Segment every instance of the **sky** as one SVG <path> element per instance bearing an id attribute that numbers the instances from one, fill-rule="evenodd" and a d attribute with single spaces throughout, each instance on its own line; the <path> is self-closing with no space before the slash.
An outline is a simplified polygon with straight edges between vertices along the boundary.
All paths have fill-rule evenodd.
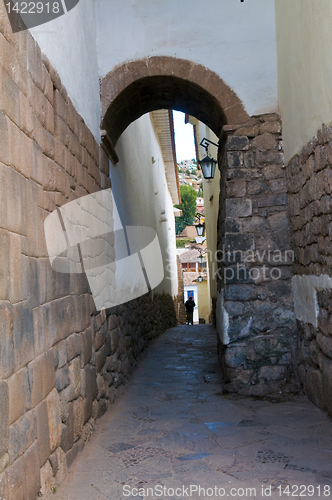
<path id="1" fill-rule="evenodd" d="M 186 159 L 191 159 L 196 157 L 195 151 L 193 130 L 193 126 L 190 124 L 185 124 L 185 114 L 181 112 L 177 111 L 173 111 L 174 126 L 175 134 L 176 155 L 178 163 Z"/>

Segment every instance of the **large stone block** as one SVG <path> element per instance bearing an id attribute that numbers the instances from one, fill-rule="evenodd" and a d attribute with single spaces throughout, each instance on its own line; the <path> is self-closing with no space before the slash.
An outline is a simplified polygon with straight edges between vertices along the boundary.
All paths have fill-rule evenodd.
<path id="1" fill-rule="evenodd" d="M 34 499 L 38 494 L 41 486 L 40 477 L 40 470 L 37 464 L 41 463 L 40 462 L 39 457 L 39 448 L 38 443 L 36 440 L 24 454 L 25 466 L 26 492 L 26 499 Z"/>
<path id="2" fill-rule="evenodd" d="M 259 276 L 258 271 L 252 271 L 246 266 L 239 262 L 236 266 L 232 265 L 228 265 L 224 268 L 223 273 L 223 280 L 225 284 L 253 283 Z"/>
<path id="3" fill-rule="evenodd" d="M 48 418 L 47 403 L 44 399 L 35 409 L 36 414 L 37 430 L 37 436 L 39 447 L 39 457 L 40 461 L 38 465 L 39 467 L 43 465 L 51 453 L 50 442 L 50 435 L 49 431 Z"/>
<path id="4" fill-rule="evenodd" d="M 269 218 L 269 223 L 273 231 L 287 232 L 289 229 L 289 222 L 287 212 L 278 212 L 274 214 L 272 214 Z"/>
<path id="5" fill-rule="evenodd" d="M 0 366 L 0 379 L 7 378 L 13 373 L 15 364 L 14 352 L 13 323 L 13 307 L 9 302 L 5 301 L 0 301 L 0 357 L 1 361 Z"/>
<path id="6" fill-rule="evenodd" d="M 38 206 L 36 201 L 38 200 L 38 194 L 40 186 L 36 183 L 31 180 L 26 182 L 26 195 L 27 199 L 26 216 L 26 223 L 27 245 L 26 252 L 29 256 L 34 257 L 39 257 L 39 247 L 38 218 Z M 37 300 L 37 295 L 34 299 Z M 35 279 L 37 282 L 37 277 Z"/>
<path id="7" fill-rule="evenodd" d="M 69 373 L 69 369 L 68 365 L 66 365 L 56 371 L 55 374 L 55 387 L 59 392 L 61 391 L 70 384 Z"/>
<path id="8" fill-rule="evenodd" d="M 256 299 L 259 293 L 259 288 L 254 285 L 245 284 L 241 285 L 232 284 L 234 285 L 229 285 L 225 287 L 225 299 L 232 301 L 246 301 Z"/>
<path id="9" fill-rule="evenodd" d="M 66 330 L 66 326 L 63 321 L 62 315 L 61 302 L 60 300 L 55 300 L 49 303 L 49 319 L 48 328 L 46 332 L 48 341 L 47 344 L 49 346 L 53 346 L 65 337 L 67 332 Z"/>
<path id="10" fill-rule="evenodd" d="M 26 178 L 30 178 L 31 172 L 32 154 L 31 156 L 32 146 L 32 140 L 28 137 L 10 120 L 8 121 L 9 143 L 9 148 L 10 166 L 14 169 L 22 174 Z"/>
<path id="11" fill-rule="evenodd" d="M 227 196 L 230 197 L 241 198 L 245 196 L 246 194 L 246 180 L 244 179 L 232 179 L 227 182 L 226 188 Z"/>
<path id="12" fill-rule="evenodd" d="M 18 234 L 26 235 L 26 212 L 27 208 L 26 187 L 27 180 L 19 173 L 14 170 L 10 167 L 0 164 L 0 182 L 2 189 L 0 220 L 1 227 Z"/>
<path id="13" fill-rule="evenodd" d="M 12 465 L 5 471 L 7 482 L 7 496 L 5 500 L 27 500 L 26 491 L 26 477 L 25 458 L 22 456 Z"/>
<path id="14" fill-rule="evenodd" d="M 44 128 L 36 116 L 34 119 L 34 135 L 35 141 L 39 146 L 46 157 L 54 161 L 55 151 L 54 136 Z M 56 124 L 56 119 L 55 122 Z"/>
<path id="15" fill-rule="evenodd" d="M 285 193 L 279 193 L 277 194 L 273 194 L 266 196 L 262 196 L 254 200 L 254 204 L 253 202 L 254 207 L 269 207 L 286 205 L 287 203 L 287 194 Z"/>
<path id="16" fill-rule="evenodd" d="M 3 473 L 0 473 L 0 498 L 1 500 L 5 500 L 8 498 L 7 487 L 7 475 L 5 472 L 1 472 Z M 0 15 L 1 17 L 1 13 Z"/>
<path id="17" fill-rule="evenodd" d="M 0 109 L 0 162 L 5 163 L 3 164 L 9 165 L 10 161 L 9 154 L 9 143 L 8 120 L 5 114 Z"/>
<path id="18" fill-rule="evenodd" d="M 254 239 L 252 235 L 246 234 L 225 234 L 226 262 L 242 262 L 244 259 L 244 252 L 254 249 Z"/>
<path id="19" fill-rule="evenodd" d="M 242 231 L 242 221 L 238 219 L 234 218 L 227 218 L 225 221 L 225 232 L 228 233 L 241 233 Z"/>
<path id="20" fill-rule="evenodd" d="M 13 304 L 22 300 L 22 282 L 21 239 L 19 235 L 0 230 L 0 264 L 1 268 L 0 275 L 0 300 L 10 300 Z"/>
<path id="21" fill-rule="evenodd" d="M 25 411 L 26 403 L 26 385 L 25 387 L 26 379 L 26 373 L 27 371 L 25 367 L 12 376 L 7 380 L 8 385 L 9 401 L 9 410 L 8 425 L 10 425 L 23 415 Z"/>
<path id="22" fill-rule="evenodd" d="M 33 117 L 32 119 L 33 113 L 32 108 L 27 97 L 21 92 L 19 92 L 19 114 L 20 112 L 19 120 L 20 124 L 15 122 L 28 137 L 33 138 Z"/>
<path id="23" fill-rule="evenodd" d="M 105 363 L 107 355 L 107 347 L 108 346 L 104 345 L 95 353 L 95 360 L 97 373 L 101 371 Z"/>
<path id="24" fill-rule="evenodd" d="M 29 380 L 31 395 L 31 404 L 33 408 L 37 405 L 51 392 L 55 385 L 55 363 L 53 350 L 52 349 L 34 359 L 28 366 Z"/>
<path id="25" fill-rule="evenodd" d="M 244 159 L 243 158 L 243 152 L 233 151 L 235 152 L 228 152 L 227 155 L 227 164 L 228 168 L 242 168 L 243 166 Z"/>
<path id="26" fill-rule="evenodd" d="M 91 325 L 91 327 L 87 329 L 81 334 L 82 340 L 82 345 L 81 364 L 81 368 L 84 368 L 85 365 L 90 362 L 92 356 L 93 336 L 93 328 Z"/>
<path id="27" fill-rule="evenodd" d="M 82 439 L 79 439 L 73 446 L 66 454 L 67 462 L 69 468 L 71 467 L 78 455 L 83 449 L 84 447 L 84 443 Z"/>
<path id="28" fill-rule="evenodd" d="M 71 384 L 73 386 L 75 393 L 76 398 L 80 395 L 81 391 L 81 374 L 80 363 L 80 359 L 81 358 L 77 357 L 70 362 L 69 367 L 69 377 Z"/>
<path id="29" fill-rule="evenodd" d="M 243 232 L 248 234 L 254 233 L 258 233 L 260 234 L 265 233 L 270 230 L 269 226 L 265 217 L 253 216 L 251 217 L 246 219 L 242 221 L 243 227 Z"/>
<path id="30" fill-rule="evenodd" d="M 275 136 L 269 133 L 262 133 L 264 134 L 258 136 L 253 139 L 252 143 L 252 147 L 256 148 L 261 151 L 275 150 L 278 146 L 278 142 Z"/>
<path id="31" fill-rule="evenodd" d="M 35 112 L 39 121 L 46 130 L 52 134 L 54 134 L 54 114 L 53 107 L 48 100 L 44 95 L 42 91 L 41 91 L 35 86 L 33 90 L 34 92 Z"/>
<path id="32" fill-rule="evenodd" d="M 227 366 L 232 368 L 236 368 L 242 366 L 243 366 L 245 357 L 244 354 L 244 350 L 243 346 L 230 346 L 226 348 L 225 357 L 225 361 Z"/>
<path id="33" fill-rule="evenodd" d="M 316 336 L 316 339 L 319 346 L 325 355 L 329 357 L 330 358 L 332 358 L 332 337 L 322 335 L 319 331 Z"/>
<path id="34" fill-rule="evenodd" d="M 119 345 L 119 332 L 117 328 L 116 328 L 108 332 L 106 341 L 107 351 L 107 355 L 110 355 L 115 353 Z"/>
<path id="35" fill-rule="evenodd" d="M 264 122 L 260 127 L 260 133 L 262 134 L 266 133 L 279 134 L 281 133 L 281 123 L 278 121 L 266 121 L 268 122 Z"/>
<path id="36" fill-rule="evenodd" d="M 94 367 L 87 365 L 84 370 L 85 370 L 85 392 L 84 397 L 85 395 L 84 402 L 85 407 L 84 416 L 84 423 L 91 417 L 92 405 L 93 401 L 97 398 L 98 390 L 96 379 L 96 371 Z"/>
<path id="37" fill-rule="evenodd" d="M 9 450 L 10 462 L 11 464 L 29 448 L 37 437 L 36 416 L 34 410 L 31 410 L 23 415 L 22 417 L 9 427 Z"/>
<path id="38" fill-rule="evenodd" d="M 34 334 L 33 315 L 32 310 L 26 300 L 13 306 L 14 328 L 14 339 L 15 367 L 17 371 L 31 361 L 34 357 Z"/>
<path id="39" fill-rule="evenodd" d="M 249 148 L 249 142 L 248 137 L 242 136 L 244 137 L 231 136 L 227 138 L 227 150 L 230 151 L 239 151 L 248 150 Z"/>
<path id="40" fill-rule="evenodd" d="M 107 358 L 105 365 L 105 370 L 108 372 L 116 372 L 118 369 L 118 359 L 117 354 L 113 354 Z"/>
<path id="41" fill-rule="evenodd" d="M 284 155 L 282 152 L 276 151 L 257 151 L 256 156 L 256 160 L 257 164 L 262 165 L 283 164 L 284 162 Z"/>
<path id="42" fill-rule="evenodd" d="M 74 441 L 75 441 L 82 435 L 82 431 L 84 422 L 84 412 L 85 414 L 84 407 L 84 401 L 81 397 L 76 400 L 73 403 L 74 426 Z"/>
<path id="43" fill-rule="evenodd" d="M 19 127 L 20 125 L 20 92 L 17 86 L 7 73 L 3 67 L 0 70 L 0 81 L 1 85 L 0 90 L 0 108 L 10 119 L 13 122 Z"/>
<path id="44" fill-rule="evenodd" d="M 272 180 L 281 178 L 285 176 L 285 171 L 282 165 L 268 165 L 270 166 L 263 167 L 263 174 L 266 180 Z"/>
<path id="45" fill-rule="evenodd" d="M 248 195 L 255 195 L 268 192 L 268 188 L 266 183 L 263 180 L 259 179 L 255 179 L 248 183 L 247 192 L 248 190 Z"/>
<path id="46" fill-rule="evenodd" d="M 287 370 L 285 366 L 280 366 L 277 365 L 273 366 L 264 366 L 259 370 L 258 375 L 259 379 L 263 379 L 267 382 L 275 381 L 284 379 L 284 378 L 286 374 Z"/>
<path id="47" fill-rule="evenodd" d="M 51 452 L 53 452 L 57 447 L 60 444 L 62 431 L 61 421 L 60 406 L 60 400 L 59 395 L 56 389 L 53 389 L 46 399 L 48 420 L 49 434 L 49 439 Z"/>
<path id="48" fill-rule="evenodd" d="M 9 441 L 8 425 L 9 413 L 9 401 L 8 386 L 6 382 L 0 382 L 0 409 L 1 407 L 0 416 L 0 456 L 2 456 L 8 451 Z"/>
<path id="49" fill-rule="evenodd" d="M 53 490 L 56 486 L 56 481 L 53 475 L 53 472 L 52 467 L 49 461 L 47 460 L 41 468 L 40 471 L 40 481 L 41 483 L 40 494 L 42 497 L 49 498 Z"/>
<path id="50" fill-rule="evenodd" d="M 62 319 L 63 323 L 62 328 L 62 338 L 65 338 L 76 331 L 76 321 L 75 302 L 75 298 L 72 296 L 67 296 L 60 299 L 60 303 Z"/>
<path id="51" fill-rule="evenodd" d="M 234 199 L 226 199 L 226 217 L 234 218 L 239 217 L 247 217 L 251 215 L 252 215 L 252 203 L 250 199 L 232 200 Z"/>
<path id="52" fill-rule="evenodd" d="M 63 449 L 59 447 L 55 452 L 57 459 L 58 469 L 56 475 L 56 479 L 58 484 L 61 483 L 68 473 L 68 467 L 66 455 Z"/>
<path id="53" fill-rule="evenodd" d="M 68 412 L 67 417 L 65 423 L 65 425 L 62 425 L 61 446 L 65 453 L 66 452 L 72 448 L 74 441 L 74 422 L 73 403 L 71 402 L 69 403 L 68 404 Z"/>
<path id="54" fill-rule="evenodd" d="M 324 398 L 323 383 L 323 376 L 321 371 L 310 366 L 306 374 L 305 385 L 305 389 L 308 396 L 311 401 L 321 409 L 326 409 L 326 406 Z"/>
<path id="55" fill-rule="evenodd" d="M 81 335 L 77 334 L 71 334 L 67 339 L 67 357 L 68 361 L 70 361 L 77 356 L 80 356 L 82 351 L 82 339 Z"/>

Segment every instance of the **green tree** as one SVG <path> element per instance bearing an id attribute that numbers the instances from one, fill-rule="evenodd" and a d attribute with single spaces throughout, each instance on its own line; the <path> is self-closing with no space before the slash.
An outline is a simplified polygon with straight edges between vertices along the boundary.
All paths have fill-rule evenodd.
<path id="1" fill-rule="evenodd" d="M 182 216 L 176 218 L 176 234 L 180 234 L 185 227 L 193 224 L 196 212 L 196 204 L 197 192 L 189 185 L 180 185 L 181 204 L 175 206 L 182 210 Z"/>

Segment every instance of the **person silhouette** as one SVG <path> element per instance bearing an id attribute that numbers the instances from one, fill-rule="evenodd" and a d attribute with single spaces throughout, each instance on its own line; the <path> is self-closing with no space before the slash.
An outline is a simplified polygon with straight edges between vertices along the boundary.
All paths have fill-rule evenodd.
<path id="1" fill-rule="evenodd" d="M 185 306 L 187 314 L 187 323 L 185 323 L 189 325 L 189 324 L 193 325 L 193 311 L 196 304 L 195 303 L 192 297 L 189 297 L 187 301 L 185 302 Z"/>

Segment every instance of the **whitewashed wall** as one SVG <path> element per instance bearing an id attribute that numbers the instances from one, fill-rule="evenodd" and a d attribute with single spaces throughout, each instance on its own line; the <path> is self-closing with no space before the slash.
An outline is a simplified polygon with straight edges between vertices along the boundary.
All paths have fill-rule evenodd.
<path id="1" fill-rule="evenodd" d="M 119 163 L 111 167 L 112 189 L 121 220 L 123 225 L 147 226 L 156 229 L 158 236 L 164 261 L 165 277 L 162 283 L 156 288 L 156 292 L 160 293 L 164 292 L 175 296 L 178 292 L 175 237 L 175 224 L 172 201 L 166 181 L 164 164 L 160 147 L 151 122 L 150 115 L 146 114 L 131 124 L 122 135 L 117 143 L 116 150 L 119 157 Z"/>
<path id="2" fill-rule="evenodd" d="M 97 42 L 99 73 L 102 78 L 116 66 L 128 61 L 158 55 L 169 56 L 187 59 L 203 65 L 216 72 L 237 94 L 242 101 L 249 115 L 277 111 L 277 74 L 275 28 L 274 0 L 247 0 L 243 3 L 238 0 L 196 0 L 155 0 L 151 1 L 137 0 L 96 0 Z"/>
<path id="3" fill-rule="evenodd" d="M 96 34 L 94 6 L 93 0 L 80 0 L 77 6 L 62 16 L 54 20 L 30 30 L 31 33 L 38 43 L 42 51 L 46 54 L 50 61 L 56 68 L 72 102 L 98 141 L 100 137 L 100 113 L 101 115 L 96 45 Z"/>

